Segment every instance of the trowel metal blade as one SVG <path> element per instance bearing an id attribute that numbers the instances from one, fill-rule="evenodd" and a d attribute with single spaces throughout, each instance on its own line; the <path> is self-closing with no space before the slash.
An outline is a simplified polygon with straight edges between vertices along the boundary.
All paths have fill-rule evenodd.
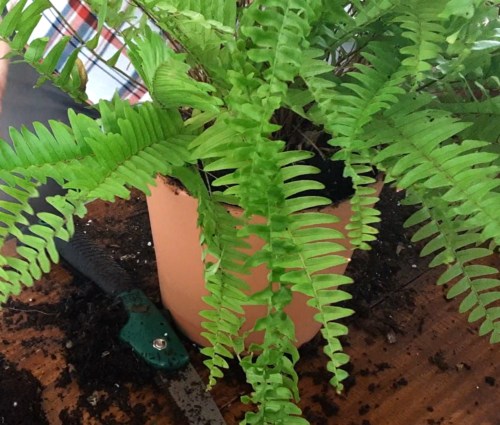
<path id="1" fill-rule="evenodd" d="M 206 386 L 192 365 L 189 364 L 181 370 L 177 371 L 172 377 L 159 373 L 159 377 L 164 387 L 166 387 L 177 405 L 189 421 L 189 425 L 226 425 L 222 415 L 216 404 L 208 391 L 206 391 Z"/>

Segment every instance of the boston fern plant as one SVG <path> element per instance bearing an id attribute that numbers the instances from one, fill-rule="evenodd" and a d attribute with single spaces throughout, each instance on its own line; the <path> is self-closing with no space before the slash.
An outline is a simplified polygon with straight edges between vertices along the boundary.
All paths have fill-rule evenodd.
<path id="1" fill-rule="evenodd" d="M 99 21 L 99 34 L 105 24 L 115 29 L 125 42 L 127 52 L 153 101 L 134 105 L 117 98 L 94 105 L 101 117 L 97 120 L 69 111 L 70 126 L 51 121 L 49 128 L 35 123 L 35 131 L 10 129 L 14 148 L 0 142 L 0 178 L 6 182 L 5 190 L 19 202 L 2 204 L 0 235 L 2 243 L 10 234 L 20 240 L 19 258 L 0 257 L 0 303 L 41 277 L 58 258 L 53 238 L 69 239 L 74 231 L 73 215 L 84 216 L 88 200 L 127 198 L 131 187 L 148 193 L 158 174 L 178 179 L 199 202 L 199 223 L 202 245 L 215 261 L 206 261 L 207 310 L 201 313 L 210 347 L 204 348 L 212 386 L 236 354 L 254 391 L 244 401 L 256 403 L 259 409 L 246 415 L 245 424 L 306 424 L 296 403 L 299 398 L 295 368 L 299 355 L 294 343 L 294 324 L 284 311 L 295 291 L 307 295 L 322 328 L 332 385 L 340 391 L 347 374 L 341 367 L 349 361 L 338 340 L 348 329 L 338 321 L 353 312 L 338 304 L 350 295 L 337 288 L 352 281 L 346 277 L 321 271 L 346 262 L 340 245 L 330 241 L 340 237 L 324 226 L 337 220 L 320 212 L 293 213 L 326 205 L 330 200 L 309 194 L 322 186 L 311 177 L 318 169 L 301 163 L 312 156 L 310 151 L 288 149 L 280 136 L 284 117 L 297 117 L 327 134 L 336 161 L 344 161 L 344 175 L 352 180 L 354 192 L 351 202 L 354 214 L 346 233 L 354 247 L 367 250 L 377 231 L 373 224 L 379 222 L 372 169 L 385 174 L 385 181 L 406 192 L 406 203 L 420 206 L 406 225 L 419 226 L 413 240 L 428 240 L 421 254 L 435 254 L 430 267 L 446 265 L 438 284 L 452 283 L 448 297 L 463 296 L 459 311 L 468 312 L 470 322 L 481 321 L 480 335 L 490 334 L 491 343 L 500 342 L 500 292 L 496 269 L 473 262 L 494 253 L 500 241 L 500 145 L 500 98 L 494 96 L 500 87 L 500 23 L 496 4 L 481 0 L 259 0 L 251 2 L 231 0 L 137 0 L 125 11 L 121 0 L 94 0 L 87 2 Z M 42 12 L 53 7 L 49 0 L 21 1 L 2 19 L 0 37 L 42 74 L 42 82 L 48 80 L 84 103 L 86 75 L 76 49 L 58 71 L 54 71 L 71 36 L 48 48 L 47 41 L 33 36 Z M 38 213 L 45 225 L 33 225 L 23 235 L 18 229 L 33 212 L 27 202 L 50 177 L 68 189 L 66 195 L 47 198 L 59 214 Z M 264 340 L 245 351 L 241 313 L 245 304 L 267 305 L 268 314 L 256 322 L 254 329 L 265 330 Z M 250 288 L 237 275 L 264 263 L 269 270 L 267 289 L 249 296 L 242 292 Z M 240 250 L 251 233 L 266 241 L 264 247 L 250 258 Z M 239 205 L 245 213 L 241 219 L 229 220 L 225 204 Z M 92 53 L 100 34 L 84 45 Z M 206 185 L 206 173 L 217 173 L 218 178 Z M 249 223 L 256 216 L 266 219 L 264 224 Z M 104 63 L 116 68 L 116 55 Z"/>

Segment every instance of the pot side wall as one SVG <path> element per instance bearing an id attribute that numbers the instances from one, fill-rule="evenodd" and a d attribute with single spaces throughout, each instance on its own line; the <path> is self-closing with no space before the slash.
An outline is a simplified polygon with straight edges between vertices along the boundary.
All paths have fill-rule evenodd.
<path id="1" fill-rule="evenodd" d="M 198 201 L 183 191 L 165 182 L 164 178 L 157 178 L 157 187 L 150 187 L 151 195 L 147 199 L 157 263 L 161 295 L 163 303 L 170 311 L 179 328 L 193 341 L 203 346 L 210 344 L 201 334 L 204 330 L 201 326 L 203 319 L 198 313 L 209 308 L 201 298 L 208 295 L 203 276 L 202 249 L 199 243 L 200 232 L 197 226 L 197 213 Z M 300 293 L 293 292 L 293 302 L 284 309 L 295 323 L 297 340 L 296 345 L 300 346 L 313 338 L 321 328 L 320 324 L 313 319 L 318 310 L 306 305 L 308 297 Z M 348 200 L 335 207 L 328 206 L 321 211 L 336 215 L 342 221 L 327 226 L 343 232 L 352 214 Z M 253 292 L 263 289 L 267 286 L 268 270 L 265 265 L 260 265 L 249 275 L 240 276 L 249 284 Z M 258 318 L 266 315 L 268 309 L 264 306 L 246 306 L 245 310 L 247 319 L 243 326 L 244 331 L 250 329 Z M 253 249 L 243 250 L 251 254 L 263 248 L 264 241 L 252 234 L 248 240 Z M 347 250 L 335 254 L 350 258 L 352 253 L 350 242 L 346 239 L 334 241 L 344 246 Z M 324 273 L 344 274 L 348 263 L 326 269 Z M 247 344 L 262 341 L 262 333 L 253 333 L 247 340 Z M 242 210 L 231 206 L 230 213 L 241 217 Z M 378 182 L 376 187 L 379 193 L 383 182 Z M 261 218 L 254 223 L 264 222 Z"/>

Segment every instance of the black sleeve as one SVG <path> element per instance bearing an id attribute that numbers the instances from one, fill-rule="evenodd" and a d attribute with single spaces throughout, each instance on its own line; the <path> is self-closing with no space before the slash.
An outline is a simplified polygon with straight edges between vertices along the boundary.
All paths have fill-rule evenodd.
<path id="1" fill-rule="evenodd" d="M 23 125 L 33 131 L 32 123 L 38 121 L 47 126 L 49 120 L 56 120 L 69 124 L 67 111 L 70 107 L 78 113 L 83 113 L 96 118 L 99 113 L 85 105 L 76 103 L 71 97 L 49 82 L 44 83 L 40 88 L 33 88 L 40 75 L 28 63 L 10 63 L 6 89 L 2 102 L 2 111 L 0 115 L 0 137 L 10 144 L 9 127 L 20 129 Z M 60 194 L 65 192 L 55 181 L 49 180 L 47 184 L 39 187 L 40 197 L 31 199 L 30 204 L 36 212 L 54 212 L 53 208 L 45 201 L 45 197 Z M 0 200 L 15 202 L 15 200 L 1 190 L 2 181 L 0 179 Z M 38 219 L 34 217 L 27 217 L 32 224 Z"/>

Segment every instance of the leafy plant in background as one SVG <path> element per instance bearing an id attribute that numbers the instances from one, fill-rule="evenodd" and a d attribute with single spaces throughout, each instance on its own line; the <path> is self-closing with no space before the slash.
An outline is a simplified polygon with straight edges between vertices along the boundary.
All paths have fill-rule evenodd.
<path id="1" fill-rule="evenodd" d="M 257 0 L 252 3 L 223 0 L 138 0 L 124 12 L 122 1 L 88 1 L 99 20 L 99 33 L 105 23 L 116 29 L 126 42 L 127 52 L 154 101 L 132 106 L 123 100 L 102 101 L 96 106 L 101 116 L 97 121 L 69 111 L 70 127 L 52 121 L 49 128 L 35 123 L 35 134 L 23 129 L 9 131 L 16 148 L 0 142 L 0 178 L 9 183 L 6 189 L 20 204 L 2 203 L 0 234 L 3 240 L 10 234 L 21 240 L 20 258 L 0 258 L 0 302 L 31 284 L 59 258 L 52 239 L 69 239 L 74 230 L 73 215 L 84 216 L 87 200 L 128 198 L 131 186 L 148 193 L 157 173 L 177 178 L 199 201 L 199 224 L 205 251 L 217 259 L 204 265 L 210 310 L 202 312 L 210 348 L 205 348 L 212 386 L 235 351 L 254 391 L 245 401 L 258 404 L 258 411 L 247 413 L 246 424 L 307 424 L 295 402 L 298 398 L 294 325 L 283 310 L 296 291 L 307 295 L 322 325 L 331 383 L 340 391 L 347 374 L 341 367 L 349 360 L 338 340 L 348 329 L 337 321 L 353 313 L 337 304 L 350 296 L 336 287 L 352 282 L 347 277 L 320 273 L 328 267 L 345 262 L 340 244 L 324 241 L 342 237 L 330 229 L 306 227 L 330 223 L 335 218 L 321 213 L 292 214 L 298 211 L 328 204 L 330 200 L 305 193 L 322 187 L 310 177 L 317 169 L 297 163 L 311 157 L 309 150 L 285 150 L 286 143 L 279 139 L 284 117 L 297 116 L 329 134 L 335 160 L 345 161 L 345 175 L 352 178 L 355 194 L 350 201 L 355 214 L 347 230 L 354 246 L 366 250 L 378 231 L 372 225 L 379 221 L 370 171 L 375 167 L 386 174 L 386 182 L 406 191 L 406 203 L 421 206 L 406 224 L 420 226 L 413 240 L 429 239 L 421 254 L 434 254 L 431 266 L 447 265 L 437 284 L 453 282 L 448 297 L 464 295 L 459 309 L 473 322 L 481 321 L 480 335 L 490 334 L 491 343 L 500 342 L 500 295 L 496 269 L 472 262 L 492 254 L 500 242 L 500 199 L 499 102 L 500 28 L 497 5 L 479 0 Z M 53 73 L 69 37 L 47 50 L 47 40 L 34 38 L 25 49 L 43 11 L 52 7 L 49 0 L 22 1 L 7 14 L 0 26 L 0 37 L 42 74 L 42 81 L 49 80 L 76 99 L 84 102 L 86 77 L 75 50 L 59 74 Z M 38 214 L 48 226 L 32 225 L 30 234 L 21 234 L 16 225 L 27 223 L 24 214 L 33 214 L 26 201 L 37 194 L 37 186 L 51 177 L 69 189 L 67 195 L 48 199 L 60 214 Z M 257 322 L 255 329 L 265 329 L 265 342 L 250 347 L 250 355 L 242 355 L 244 335 L 240 334 L 242 306 L 250 303 L 268 305 L 268 315 Z M 243 294 L 246 284 L 235 275 L 265 262 L 269 269 L 269 287 L 249 298 Z M 250 258 L 237 249 L 247 246 L 244 238 L 252 233 L 265 240 L 266 246 Z M 245 213 L 242 219 L 229 219 L 223 203 L 239 205 Z M 204 182 L 206 173 L 223 172 L 212 184 L 213 192 Z M 248 224 L 253 216 L 265 217 L 265 225 Z M 85 45 L 92 52 L 99 35 Z M 143 10 L 143 18 L 135 18 L 134 7 Z M 150 29 L 150 21 L 158 26 L 160 34 Z M 116 67 L 116 58 L 110 58 L 106 65 Z"/>

